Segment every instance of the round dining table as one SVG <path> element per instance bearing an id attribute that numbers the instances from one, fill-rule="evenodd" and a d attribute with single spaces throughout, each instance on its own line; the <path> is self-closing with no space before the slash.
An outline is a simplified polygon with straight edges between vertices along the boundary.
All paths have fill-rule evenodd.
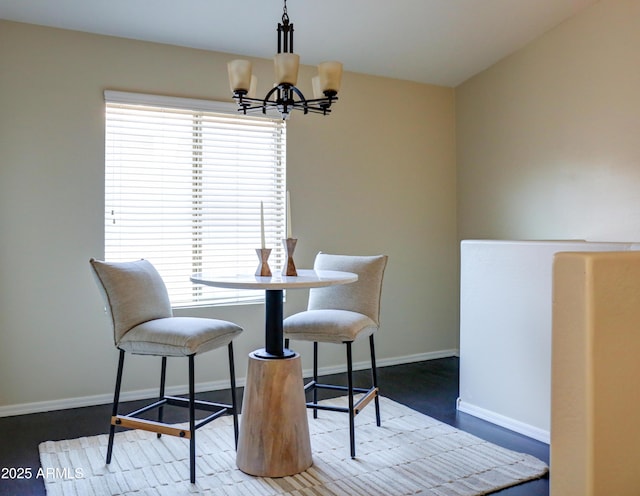
<path id="1" fill-rule="evenodd" d="M 213 273 L 204 272 L 192 275 L 191 279 L 193 283 L 222 288 L 243 289 L 260 289 L 265 291 L 265 322 L 264 347 L 250 353 L 243 398 L 236 462 L 239 469 L 248 474 L 263 477 L 281 477 L 301 473 L 312 465 L 312 459 L 300 354 L 284 347 L 283 322 L 283 299 L 285 290 L 317 288 L 356 282 L 358 278 L 356 274 L 338 271 L 298 269 L 296 277 L 275 273 L 271 276 L 240 274 L 232 276 L 219 276 Z"/>

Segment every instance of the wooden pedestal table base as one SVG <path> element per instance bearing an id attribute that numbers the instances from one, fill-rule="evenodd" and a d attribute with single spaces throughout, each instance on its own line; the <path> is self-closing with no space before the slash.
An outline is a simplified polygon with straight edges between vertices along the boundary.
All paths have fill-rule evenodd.
<path id="1" fill-rule="evenodd" d="M 239 469 L 250 475 L 268 477 L 281 477 L 301 473 L 312 465 L 312 459 L 300 355 L 296 353 L 290 358 L 270 359 L 261 358 L 254 352 L 249 354 L 248 372 L 244 394 L 236 463 Z"/>

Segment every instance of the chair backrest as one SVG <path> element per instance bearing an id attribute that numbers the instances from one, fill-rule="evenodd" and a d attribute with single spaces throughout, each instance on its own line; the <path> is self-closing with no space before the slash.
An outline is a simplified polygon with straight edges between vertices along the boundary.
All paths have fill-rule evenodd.
<path id="1" fill-rule="evenodd" d="M 113 327 L 114 341 L 116 345 L 129 330 L 142 323 L 161 318 L 172 317 L 172 309 L 166 287 L 160 275 L 152 264 L 146 260 L 140 260 L 129 262 L 104 262 L 91 258 L 90 263 L 107 307 L 107 313 Z"/>
<path id="2" fill-rule="evenodd" d="M 308 305 L 308 310 L 327 309 L 349 310 L 366 315 L 379 325 L 380 303 L 383 277 L 388 258 L 386 255 L 364 256 L 337 255 L 318 253 L 314 263 L 314 270 L 332 270 L 356 273 L 359 281 L 351 284 L 333 286 L 310 289 Z"/>

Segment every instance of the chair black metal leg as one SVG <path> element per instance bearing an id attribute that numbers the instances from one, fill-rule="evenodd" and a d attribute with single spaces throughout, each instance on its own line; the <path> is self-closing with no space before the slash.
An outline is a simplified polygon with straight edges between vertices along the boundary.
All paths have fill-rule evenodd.
<path id="1" fill-rule="evenodd" d="M 351 342 L 346 342 L 347 364 L 348 395 L 349 411 L 350 448 L 352 458 L 355 458 L 356 454 L 355 447 L 355 434 L 354 405 L 353 384 L 352 353 Z"/>
<path id="2" fill-rule="evenodd" d="M 313 342 L 313 379 L 315 385 L 318 381 L 318 342 Z M 316 404 L 318 403 L 318 388 L 313 387 L 313 403 Z M 317 420 L 318 414 L 318 410 L 314 408 L 313 414 L 313 418 Z"/>
<path id="3" fill-rule="evenodd" d="M 161 374 L 159 396 L 159 400 L 163 400 L 165 394 L 166 372 L 167 357 L 162 357 L 161 368 Z M 162 423 L 163 419 L 163 406 L 158 407 L 158 422 Z M 157 433 L 157 438 L 161 438 L 161 433 Z"/>
<path id="4" fill-rule="evenodd" d="M 284 348 L 287 349 L 289 348 L 290 340 L 289 338 L 285 338 L 284 343 Z"/>
<path id="5" fill-rule="evenodd" d="M 196 473 L 196 454 L 195 447 L 196 449 L 195 441 L 196 443 L 195 434 L 195 390 L 194 355 L 189 355 L 189 418 L 190 442 L 190 477 L 191 483 L 195 483 Z"/>
<path id="6" fill-rule="evenodd" d="M 122 377 L 125 354 L 125 350 L 120 350 L 116 381 L 112 411 L 112 417 L 117 416 Z M 115 431 L 115 425 L 112 423 L 110 427 L 106 460 L 106 464 L 110 464 L 112 456 L 113 447 Z"/>
<path id="7" fill-rule="evenodd" d="M 239 430 L 238 427 L 238 409 L 236 389 L 236 382 L 235 373 L 234 358 L 233 345 L 231 341 L 228 346 L 230 377 L 231 394 L 232 398 L 233 418 L 234 432 L 235 446 L 237 451 L 238 443 Z"/>
<path id="8" fill-rule="evenodd" d="M 376 388 L 378 387 L 377 373 L 375 353 L 374 337 L 372 333 L 369 337 L 371 357 L 371 370 L 373 387 Z M 380 408 L 378 395 L 376 395 L 374 399 L 376 418 L 376 422 L 377 426 L 381 426 Z"/>

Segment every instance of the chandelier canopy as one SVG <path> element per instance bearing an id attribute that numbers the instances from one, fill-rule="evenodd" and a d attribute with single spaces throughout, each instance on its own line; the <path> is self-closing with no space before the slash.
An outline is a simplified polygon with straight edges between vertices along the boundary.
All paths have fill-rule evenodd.
<path id="1" fill-rule="evenodd" d="M 239 111 L 244 113 L 258 111 L 265 113 L 270 109 L 276 109 L 284 120 L 288 118 L 292 110 L 299 110 L 306 114 L 310 112 L 326 115 L 331 112 L 331 105 L 338 99 L 337 94 L 340 88 L 342 73 L 342 64 L 338 62 L 324 62 L 318 65 L 318 75 L 312 78 L 313 99 L 306 99 L 301 91 L 296 87 L 298 76 L 299 56 L 293 52 L 293 38 L 294 24 L 290 23 L 287 11 L 286 0 L 284 0 L 282 20 L 277 29 L 278 36 L 277 53 L 274 57 L 274 65 L 276 82 L 263 99 L 256 98 L 257 77 L 252 74 L 252 63 L 247 60 L 233 60 L 228 63 L 228 70 L 230 86 L 233 95 L 233 99 L 237 102 Z"/>

